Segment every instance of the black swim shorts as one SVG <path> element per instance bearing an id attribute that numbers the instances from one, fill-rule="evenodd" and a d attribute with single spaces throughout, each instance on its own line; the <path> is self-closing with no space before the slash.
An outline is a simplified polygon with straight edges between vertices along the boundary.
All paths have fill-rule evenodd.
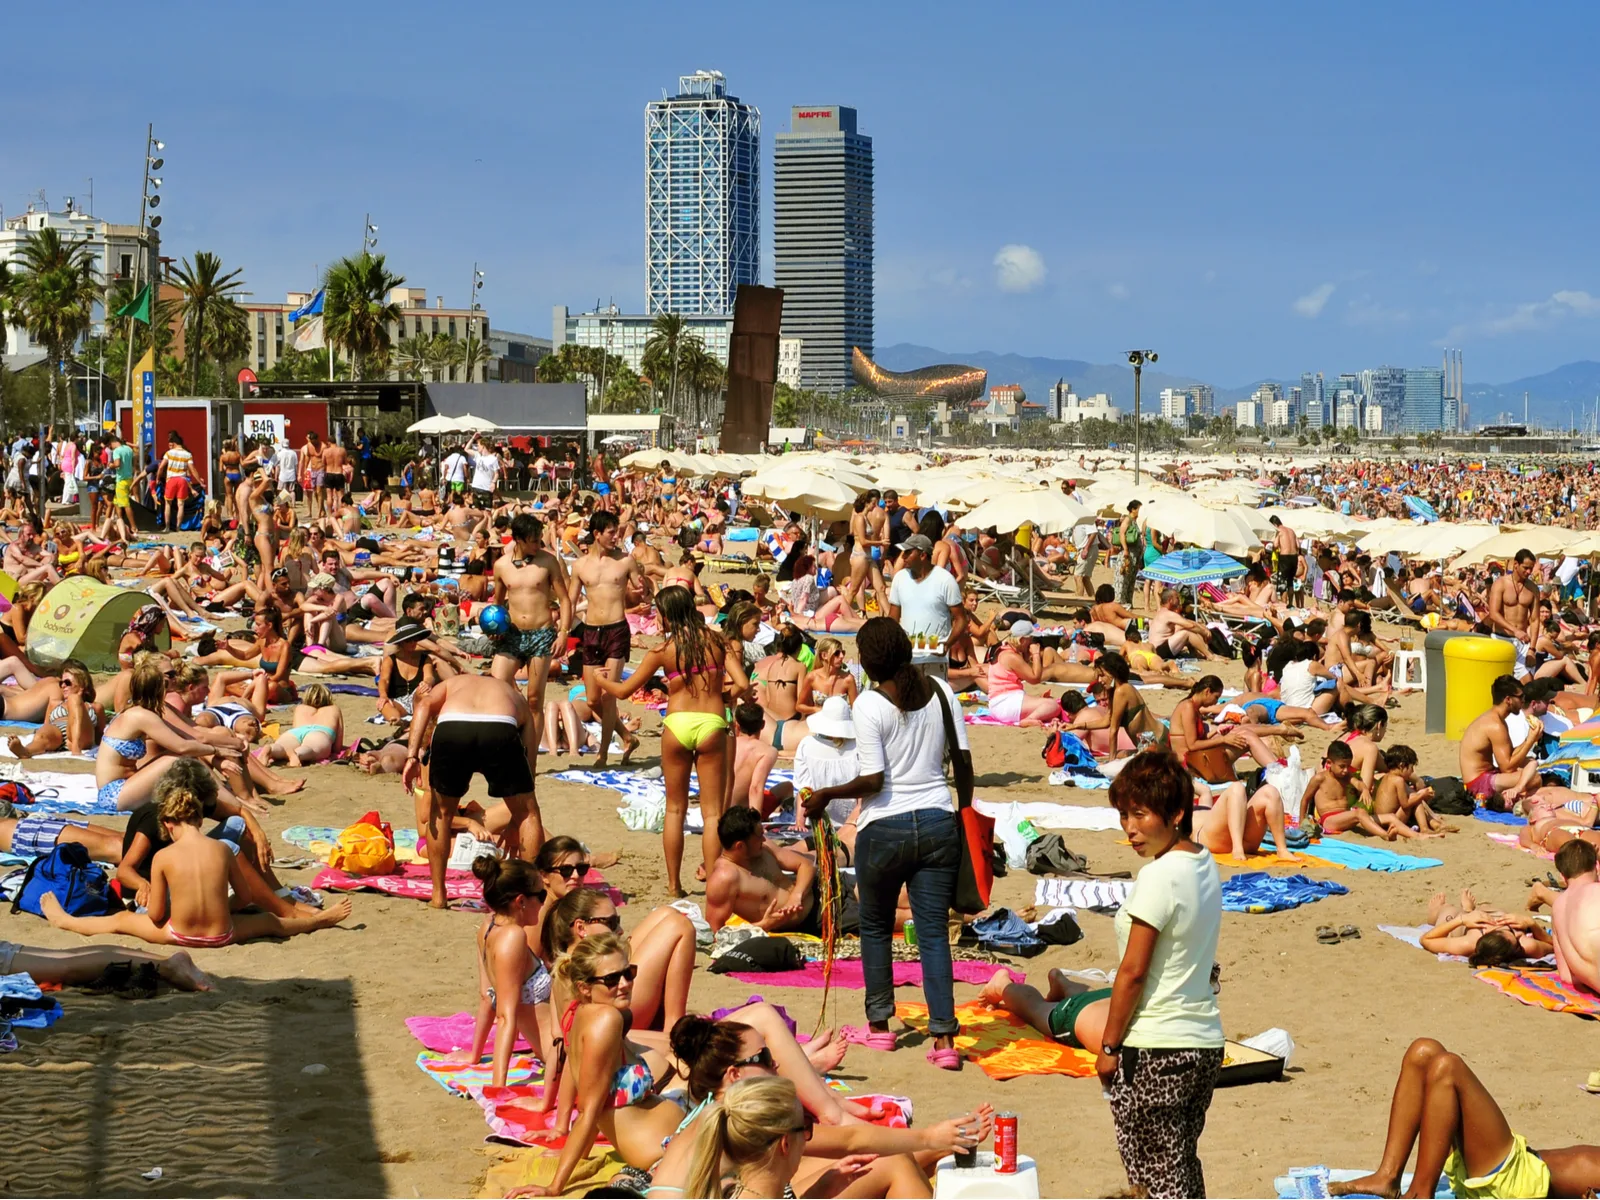
<path id="1" fill-rule="evenodd" d="M 581 643 L 584 664 L 602 669 L 609 660 L 615 659 L 626 663 L 631 653 L 631 637 L 629 623 L 625 620 L 601 626 L 585 625 L 582 632 Z"/>
<path id="2" fill-rule="evenodd" d="M 463 714 L 447 714 L 439 718 L 432 737 L 429 762 L 431 788 L 441 795 L 457 798 L 465 796 L 474 774 L 483 775 L 490 796 L 497 799 L 533 793 L 534 781 L 519 727 L 511 717 L 482 716 L 478 719 L 463 719 Z"/>

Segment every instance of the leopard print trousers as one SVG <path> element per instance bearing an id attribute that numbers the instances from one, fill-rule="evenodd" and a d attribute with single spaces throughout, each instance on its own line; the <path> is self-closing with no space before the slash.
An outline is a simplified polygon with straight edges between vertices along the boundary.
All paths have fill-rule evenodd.
<path id="1" fill-rule="evenodd" d="M 1203 1169 L 1196 1150 L 1223 1058 L 1223 1048 L 1167 1049 L 1143 1049 L 1125 1047 L 1109 1093 L 1118 1147 L 1130 1184 L 1152 1198 L 1190 1198 L 1206 1196 Z"/>

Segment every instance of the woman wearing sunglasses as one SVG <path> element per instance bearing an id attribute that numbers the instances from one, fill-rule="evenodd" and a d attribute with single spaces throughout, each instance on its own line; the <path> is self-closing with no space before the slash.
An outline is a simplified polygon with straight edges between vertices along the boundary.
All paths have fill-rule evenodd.
<path id="1" fill-rule="evenodd" d="M 474 861 L 473 874 L 483 882 L 483 898 L 492 913 L 476 933 L 480 995 L 471 1050 L 451 1057 L 456 1061 L 475 1064 L 481 1060 L 490 1028 L 497 1025 L 492 1066 L 494 1086 L 505 1086 L 518 1033 L 527 1041 L 535 1057 L 545 1061 L 549 1038 L 551 977 L 544 963 L 534 954 L 529 942 L 529 930 L 537 921 L 547 894 L 531 864 L 524 861 L 484 855 Z"/>
<path id="2" fill-rule="evenodd" d="M 843 1168 L 851 1156 L 877 1156 L 848 1179 L 851 1196 L 930 1197 L 927 1173 L 940 1158 L 959 1149 L 970 1149 L 992 1134 L 993 1110 L 985 1105 L 972 1112 L 920 1129 L 890 1129 L 871 1124 L 817 1125 L 809 1135 L 802 1162 L 793 1177 L 795 1186 L 817 1195 L 827 1173 Z M 716 1020 L 690 1015 L 672 1028 L 671 1046 L 686 1075 L 688 1097 L 695 1102 L 652 1174 L 653 1182 L 647 1194 L 664 1200 L 699 1193 L 686 1189 L 697 1139 L 717 1105 L 745 1081 L 776 1076 L 779 1069 L 761 1031 L 734 1019 Z"/>
<path id="3" fill-rule="evenodd" d="M 667 905 L 651 911 L 629 935 L 631 961 L 639 968 L 630 1003 L 634 1024 L 641 1028 L 666 1029 L 686 1013 L 696 951 L 694 926 L 682 912 Z M 622 933 L 621 917 L 607 893 L 596 888 L 578 887 L 546 906 L 539 940 L 552 959 L 564 952 L 575 942 L 595 933 Z"/>

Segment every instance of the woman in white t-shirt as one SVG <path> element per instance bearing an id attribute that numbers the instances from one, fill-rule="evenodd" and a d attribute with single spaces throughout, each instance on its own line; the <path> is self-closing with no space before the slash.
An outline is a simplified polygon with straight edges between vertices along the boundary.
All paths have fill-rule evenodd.
<path id="1" fill-rule="evenodd" d="M 855 850 L 867 1027 L 841 1029 L 847 1039 L 883 1051 L 895 1049 L 895 1036 L 888 1027 L 895 1010 L 892 940 L 897 901 L 905 887 L 917 934 L 932 1044 L 928 1060 L 943 1069 L 960 1070 L 961 1059 L 952 1042 L 960 1027 L 954 1013 L 953 982 L 947 920 L 955 900 L 960 858 L 960 831 L 944 768 L 947 744 L 945 712 L 950 713 L 956 741 L 951 754 L 969 753 L 959 704 L 943 680 L 931 680 L 913 668 L 910 639 L 896 621 L 882 616 L 867 621 L 859 631 L 857 643 L 861 664 L 876 689 L 858 696 L 853 708 L 859 774 L 848 782 L 815 790 L 804 800 L 807 816 L 819 816 L 832 801 L 860 798 Z"/>
<path id="2" fill-rule="evenodd" d="M 1225 1042 L 1212 980 L 1221 922 L 1220 878 L 1212 853 L 1192 839 L 1193 782 L 1180 760 L 1167 750 L 1151 750 L 1135 755 L 1113 782 L 1110 797 L 1134 851 L 1147 860 L 1113 921 L 1121 955 L 1102 1035 L 1097 1071 L 1109 1093 L 1119 1152 L 1132 1187 L 1151 1197 L 1202 1197 L 1207 1194 L 1197 1147 L 1223 1058 Z"/>

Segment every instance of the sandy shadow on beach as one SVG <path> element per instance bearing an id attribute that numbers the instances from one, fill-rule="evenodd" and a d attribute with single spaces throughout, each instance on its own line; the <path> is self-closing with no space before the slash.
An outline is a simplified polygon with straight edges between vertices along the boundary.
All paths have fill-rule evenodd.
<path id="1" fill-rule="evenodd" d="M 59 994 L 66 1016 L 46 1033 L 20 1031 L 22 1047 L 0 1061 L 0 1088 L 13 1114 L 0 1177 L 8 1194 L 57 1196 L 140 1195 L 382 1196 L 387 1192 L 357 1043 L 351 981 L 310 979 L 259 981 L 221 978 L 216 992 L 194 996 L 166 991 L 154 1000 L 130 1001 L 67 990 Z M 307 1075 L 303 1069 L 313 1063 L 327 1069 Z M 158 1180 L 143 1177 L 160 1167 Z"/>

